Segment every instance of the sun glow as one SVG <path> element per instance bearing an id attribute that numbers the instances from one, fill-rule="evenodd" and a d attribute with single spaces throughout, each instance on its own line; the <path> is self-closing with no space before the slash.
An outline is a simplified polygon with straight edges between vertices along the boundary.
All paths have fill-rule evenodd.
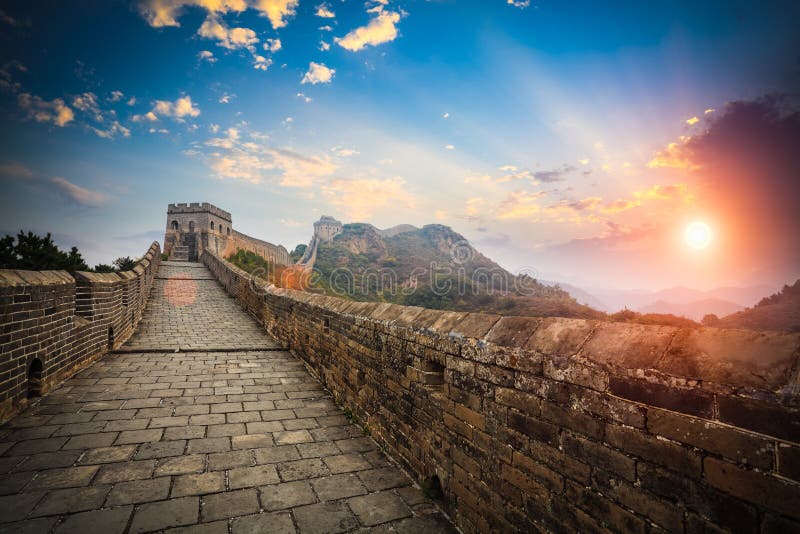
<path id="1" fill-rule="evenodd" d="M 713 236 L 710 226 L 703 222 L 696 221 L 689 224 L 686 228 L 684 235 L 685 242 L 691 248 L 699 250 L 705 249 L 710 245 Z"/>

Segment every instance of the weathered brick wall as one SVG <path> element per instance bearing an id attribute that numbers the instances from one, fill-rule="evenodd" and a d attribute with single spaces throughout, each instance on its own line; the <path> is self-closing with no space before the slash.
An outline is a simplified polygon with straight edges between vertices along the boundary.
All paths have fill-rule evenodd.
<path id="1" fill-rule="evenodd" d="M 222 256 L 225 257 L 236 252 L 240 249 L 252 252 L 262 257 L 279 265 L 290 265 L 288 252 L 282 245 L 275 245 L 268 242 L 251 237 L 234 230 L 228 239 Z"/>
<path id="2" fill-rule="evenodd" d="M 4 421 L 23 406 L 29 395 L 41 395 L 82 368 L 124 342 L 131 334 L 142 315 L 161 257 L 159 244 L 155 241 L 132 271 L 105 274 L 78 272 L 73 276 L 64 271 L 36 271 L 0 270 L 0 421 Z"/>
<path id="3" fill-rule="evenodd" d="M 800 335 L 700 328 L 684 329 L 556 318 L 525 318 L 436 311 L 378 303 L 359 303 L 294 291 L 252 286 L 246 273 L 208 253 L 202 258 L 231 294 L 276 337 L 306 362 L 339 400 L 378 441 L 422 481 L 440 481 L 446 508 L 463 531 L 642 532 L 799 532 L 800 526 L 800 397 L 798 390 L 798 351 Z"/>

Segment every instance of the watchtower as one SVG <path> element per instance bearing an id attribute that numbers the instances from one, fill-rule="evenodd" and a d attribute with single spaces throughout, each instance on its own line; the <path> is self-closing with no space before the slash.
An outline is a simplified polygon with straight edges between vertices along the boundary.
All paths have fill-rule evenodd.
<path id="1" fill-rule="evenodd" d="M 177 203 L 168 205 L 166 229 L 164 243 L 164 251 L 171 260 L 197 261 L 204 250 L 209 249 L 219 254 L 226 250 L 227 242 L 233 232 L 231 214 L 211 204 L 205 203 Z"/>
<path id="2" fill-rule="evenodd" d="M 334 218 L 329 216 L 322 216 L 319 221 L 314 222 L 314 236 L 323 242 L 329 242 L 337 235 L 342 232 L 342 223 Z"/>

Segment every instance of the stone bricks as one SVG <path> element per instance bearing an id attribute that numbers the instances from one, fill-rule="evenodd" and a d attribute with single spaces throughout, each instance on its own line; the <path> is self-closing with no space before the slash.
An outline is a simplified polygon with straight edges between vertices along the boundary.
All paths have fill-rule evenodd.
<path id="1" fill-rule="evenodd" d="M 138 508 L 134 515 L 130 529 L 130 533 L 141 533 L 197 523 L 199 512 L 199 497 L 185 497 L 176 499 L 145 504 Z"/>

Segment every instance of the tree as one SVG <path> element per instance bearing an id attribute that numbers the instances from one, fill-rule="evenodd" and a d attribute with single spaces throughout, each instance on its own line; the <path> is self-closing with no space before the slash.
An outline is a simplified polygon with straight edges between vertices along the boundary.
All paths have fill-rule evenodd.
<path id="1" fill-rule="evenodd" d="M 136 260 L 135 260 L 127 256 L 125 257 L 120 257 L 116 259 L 112 262 L 116 267 L 118 271 L 125 271 L 132 270 L 136 264 Z"/>
<path id="2" fill-rule="evenodd" d="M 112 265 L 104 264 L 99 264 L 94 267 L 93 271 L 97 273 L 109 273 L 116 272 L 116 268 Z"/>
<path id="3" fill-rule="evenodd" d="M 8 234 L 0 240 L 0 268 L 27 270 L 65 270 L 70 272 L 90 270 L 88 266 L 83 259 L 77 247 L 72 247 L 69 252 L 61 251 L 54 243 L 49 233 L 44 237 L 37 236 L 32 232 L 25 233 L 20 231 L 15 238 Z"/>
<path id="4" fill-rule="evenodd" d="M 305 253 L 308 245 L 302 244 L 298 244 L 295 248 L 289 255 L 290 259 L 295 262 L 299 261 Z"/>
<path id="5" fill-rule="evenodd" d="M 720 321 L 719 317 L 715 314 L 711 313 L 712 314 L 707 314 L 702 318 L 701 323 L 705 326 L 717 326 Z"/>

